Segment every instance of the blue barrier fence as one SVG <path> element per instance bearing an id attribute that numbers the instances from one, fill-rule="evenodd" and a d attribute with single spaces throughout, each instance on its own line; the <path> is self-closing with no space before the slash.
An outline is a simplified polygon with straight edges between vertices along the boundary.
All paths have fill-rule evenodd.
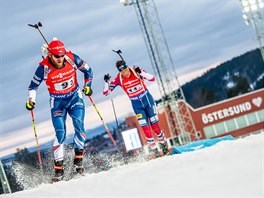
<path id="1" fill-rule="evenodd" d="M 174 147 L 171 153 L 171 155 L 175 154 L 179 154 L 185 152 L 190 152 L 202 149 L 208 147 L 212 146 L 221 141 L 230 140 L 235 140 L 235 138 L 233 136 L 229 135 L 227 136 L 225 136 L 217 138 L 201 140 L 189 143 L 189 144 L 181 146 L 178 146 Z"/>

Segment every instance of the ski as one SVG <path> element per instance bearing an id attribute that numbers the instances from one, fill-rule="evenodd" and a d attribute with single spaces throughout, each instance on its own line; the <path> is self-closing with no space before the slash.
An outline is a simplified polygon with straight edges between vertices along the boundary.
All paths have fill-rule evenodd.
<path id="1" fill-rule="evenodd" d="M 84 168 L 82 167 L 74 167 L 74 170 L 67 176 L 55 177 L 51 178 L 51 182 L 50 182 L 51 184 L 56 183 L 62 181 L 69 181 L 73 179 L 76 179 L 85 175 L 84 172 Z"/>
<path id="2" fill-rule="evenodd" d="M 63 178 L 53 177 L 50 182 L 51 184 L 56 183 L 63 180 Z"/>

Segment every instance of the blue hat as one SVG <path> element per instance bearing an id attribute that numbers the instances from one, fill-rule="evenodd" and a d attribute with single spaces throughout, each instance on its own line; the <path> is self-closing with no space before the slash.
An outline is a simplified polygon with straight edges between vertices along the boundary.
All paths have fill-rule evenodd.
<path id="1" fill-rule="evenodd" d="M 120 71 L 121 72 L 122 71 L 128 67 L 125 61 L 121 60 L 120 60 L 116 62 L 116 66 L 119 72 Z"/>

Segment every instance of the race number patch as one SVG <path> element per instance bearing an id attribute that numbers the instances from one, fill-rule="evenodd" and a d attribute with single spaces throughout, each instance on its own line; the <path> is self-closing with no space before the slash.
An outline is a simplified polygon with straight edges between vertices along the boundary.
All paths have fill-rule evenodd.
<path id="1" fill-rule="evenodd" d="M 72 78 L 66 81 L 54 84 L 54 87 L 56 91 L 60 91 L 65 90 L 73 86 L 74 82 L 74 77 L 72 77 Z"/>
<path id="2" fill-rule="evenodd" d="M 134 93 L 141 89 L 142 89 L 142 88 L 141 84 L 139 84 L 135 86 L 127 89 L 127 92 L 131 94 L 132 93 Z"/>

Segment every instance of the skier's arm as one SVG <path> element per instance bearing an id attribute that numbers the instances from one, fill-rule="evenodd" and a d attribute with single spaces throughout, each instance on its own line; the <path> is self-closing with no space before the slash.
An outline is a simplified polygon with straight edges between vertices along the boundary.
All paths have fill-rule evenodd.
<path id="1" fill-rule="evenodd" d="M 137 67 L 136 66 L 135 70 L 140 76 L 149 81 L 155 81 L 155 77 L 151 74 L 146 72 L 144 69 Z"/>
<path id="2" fill-rule="evenodd" d="M 36 99 L 36 93 L 39 86 L 43 80 L 44 76 L 44 67 L 41 65 L 40 64 L 36 71 L 32 79 L 28 88 L 28 100 L 29 100 L 35 103 Z"/>
<path id="3" fill-rule="evenodd" d="M 107 95 L 106 96 L 115 89 L 116 86 L 120 85 L 119 79 L 117 75 L 116 77 L 113 81 L 109 82 L 111 83 L 105 82 L 104 90 L 103 91 L 103 95 Z"/>
<path id="4" fill-rule="evenodd" d="M 87 63 L 78 56 L 74 54 L 73 53 L 74 59 L 74 61 L 77 66 L 77 67 L 80 71 L 84 73 L 84 86 L 86 86 L 91 87 L 93 78 L 93 73 L 91 67 L 89 67 Z"/>

